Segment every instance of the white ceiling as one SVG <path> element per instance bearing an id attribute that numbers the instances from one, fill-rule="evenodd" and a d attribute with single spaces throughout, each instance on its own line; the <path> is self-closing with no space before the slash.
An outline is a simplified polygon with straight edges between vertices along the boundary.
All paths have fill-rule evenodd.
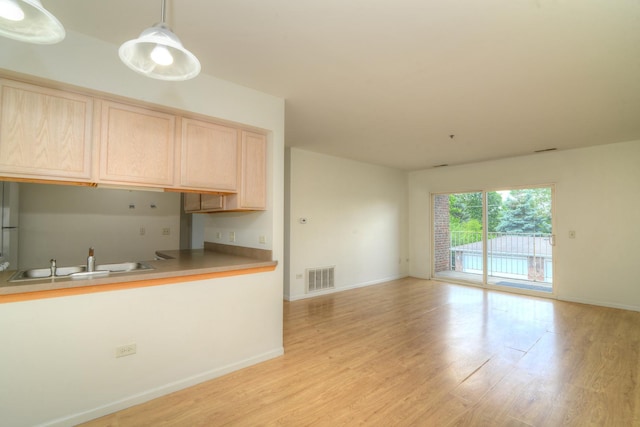
<path id="1" fill-rule="evenodd" d="M 186 0 L 167 2 L 167 23 L 202 63 L 202 72 L 286 99 L 286 145 L 407 170 L 528 154 L 546 148 L 565 149 L 640 139 L 640 1 L 634 0 Z M 66 28 L 119 45 L 160 20 L 161 0 L 45 0 L 42 4 L 58 17 Z"/>

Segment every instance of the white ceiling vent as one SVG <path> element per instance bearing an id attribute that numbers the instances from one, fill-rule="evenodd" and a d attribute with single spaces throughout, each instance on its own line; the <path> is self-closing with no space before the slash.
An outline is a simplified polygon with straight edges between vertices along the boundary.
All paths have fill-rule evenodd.
<path id="1" fill-rule="evenodd" d="M 311 292 L 334 288 L 335 288 L 334 276 L 335 266 L 325 267 L 320 268 L 306 269 L 307 287 L 307 292 Z"/>

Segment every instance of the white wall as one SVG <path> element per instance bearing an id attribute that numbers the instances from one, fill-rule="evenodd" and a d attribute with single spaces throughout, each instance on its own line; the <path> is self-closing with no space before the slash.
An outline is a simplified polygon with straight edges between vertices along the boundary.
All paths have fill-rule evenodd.
<path id="1" fill-rule="evenodd" d="M 99 188 L 22 183 L 20 190 L 19 267 L 25 268 L 48 267 L 50 258 L 56 258 L 58 266 L 85 264 L 89 247 L 94 247 L 96 260 L 99 264 L 116 262 L 153 260 L 157 249 L 176 249 L 179 245 L 180 193 L 103 189 Z M 169 235 L 162 234 L 165 228 L 169 229 Z M 140 228 L 144 228 L 144 235 L 141 234 Z M 130 205 L 136 206 L 131 210 Z"/>
<path id="2" fill-rule="evenodd" d="M 554 183 L 556 189 L 554 231 L 556 235 L 554 285 L 559 299 L 630 309 L 640 311 L 640 291 L 638 277 L 635 267 L 638 263 L 637 245 L 640 240 L 640 228 L 637 223 L 640 216 L 640 140 L 583 149 L 554 152 L 482 163 L 412 172 L 409 177 L 411 224 L 411 276 L 429 278 L 431 274 L 431 230 L 430 193 L 466 191 Z M 576 230 L 576 239 L 568 239 L 569 230 Z"/>
<path id="3" fill-rule="evenodd" d="M 305 269 L 330 266 L 335 266 L 336 290 L 342 290 L 381 282 L 406 276 L 408 271 L 406 244 L 408 227 L 407 198 L 407 178 L 405 172 L 292 148 L 290 152 L 289 179 L 290 192 L 289 203 L 289 273 L 285 280 L 285 297 L 291 300 L 317 295 L 305 293 Z M 299 218 L 307 218 L 307 224 L 300 224 Z"/>
<path id="4" fill-rule="evenodd" d="M 149 399 L 260 361 L 282 354 L 282 263 L 274 272 L 154 287 L 0 305 L 0 343 L 11 350 L 0 352 L 0 425 L 14 426 L 49 425 L 72 425 Z M 139 76 L 120 63 L 115 46 L 69 31 L 63 43 L 50 46 L 28 45 L 0 37 L 0 68 L 203 114 L 269 130 L 269 212 L 216 220 L 222 228 L 230 221 L 234 227 L 258 229 L 269 238 L 274 259 L 283 260 L 284 100 L 202 74 L 188 82 L 162 82 Z M 137 342 L 137 355 L 118 359 L 114 357 L 115 346 Z"/>

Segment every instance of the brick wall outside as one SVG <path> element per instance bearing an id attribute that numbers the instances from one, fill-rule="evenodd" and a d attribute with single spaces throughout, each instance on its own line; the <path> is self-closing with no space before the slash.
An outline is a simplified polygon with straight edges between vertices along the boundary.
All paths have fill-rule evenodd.
<path id="1" fill-rule="evenodd" d="M 538 257 L 528 256 L 528 280 L 537 281 L 544 281 L 545 277 L 544 264 L 544 257 Z"/>
<path id="2" fill-rule="evenodd" d="M 451 269 L 450 250 L 449 209 L 449 195 L 436 195 L 434 198 L 434 230 L 435 272 L 447 271 Z"/>

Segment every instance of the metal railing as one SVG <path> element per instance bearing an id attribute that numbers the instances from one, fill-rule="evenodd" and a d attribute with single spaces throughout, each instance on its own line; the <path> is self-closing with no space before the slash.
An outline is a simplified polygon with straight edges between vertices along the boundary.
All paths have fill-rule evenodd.
<path id="1" fill-rule="evenodd" d="M 547 233 L 514 233 L 488 232 L 486 237 L 487 252 L 488 274 L 492 276 L 552 283 L 552 246 L 550 242 L 551 235 Z M 450 231 L 450 248 L 451 270 L 455 271 L 481 274 L 483 270 L 483 253 L 484 245 L 482 232 Z"/>

